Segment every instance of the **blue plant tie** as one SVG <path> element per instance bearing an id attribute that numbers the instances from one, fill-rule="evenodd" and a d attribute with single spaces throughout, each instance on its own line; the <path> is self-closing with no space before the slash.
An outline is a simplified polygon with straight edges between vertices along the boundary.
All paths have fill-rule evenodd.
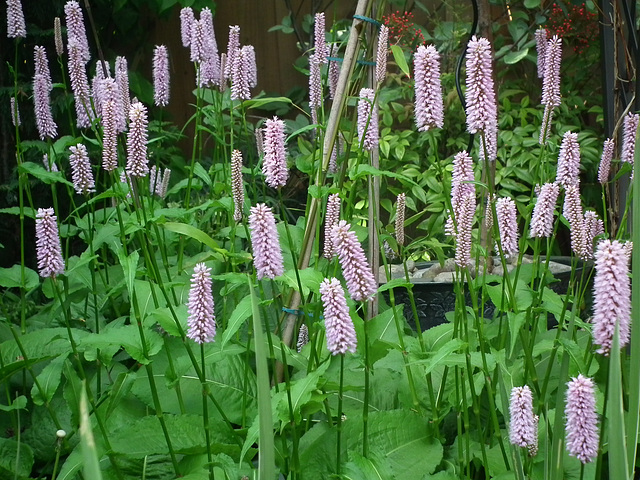
<path id="1" fill-rule="evenodd" d="M 302 310 L 291 309 L 286 307 L 282 307 L 282 311 L 289 314 L 300 316 L 304 316 L 306 315 L 310 317 L 313 317 L 313 313 L 306 313 Z M 322 315 L 318 318 L 323 319 Z"/>
<path id="2" fill-rule="evenodd" d="M 379 28 L 382 24 L 378 21 L 372 18 L 360 15 L 355 15 L 352 17 L 372 24 Z"/>

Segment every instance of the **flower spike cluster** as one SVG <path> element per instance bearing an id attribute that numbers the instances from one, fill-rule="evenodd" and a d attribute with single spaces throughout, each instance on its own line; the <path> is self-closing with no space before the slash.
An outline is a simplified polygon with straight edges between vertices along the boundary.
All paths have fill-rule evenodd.
<path id="1" fill-rule="evenodd" d="M 168 51 L 166 45 L 157 45 L 154 50 L 153 65 L 154 101 L 156 106 L 167 106 L 169 102 L 169 91 L 170 87 L 169 68 Z"/>
<path id="2" fill-rule="evenodd" d="M 565 417 L 566 415 L 566 447 L 570 455 L 576 457 L 584 464 L 594 460 L 597 456 L 598 452 L 599 436 L 597 424 L 595 389 L 592 379 L 581 375 L 571 380 L 567 385 Z"/>
<path id="3" fill-rule="evenodd" d="M 537 452 L 537 443 L 538 417 L 534 415 L 532 394 L 530 388 L 526 385 L 522 387 L 514 387 L 511 392 L 509 412 L 510 414 L 510 426 L 509 431 L 511 444 L 521 447 L 528 448 L 530 452 Z"/>
<path id="4" fill-rule="evenodd" d="M 518 254 L 518 236 L 517 211 L 515 202 L 510 198 L 503 197 L 496 200 L 496 214 L 500 237 L 500 243 L 505 256 L 510 257 Z"/>
<path id="5" fill-rule="evenodd" d="M 39 273 L 42 278 L 54 277 L 64 273 L 64 263 L 58 230 L 57 221 L 53 208 L 43 209 L 41 208 L 37 210 L 35 227 L 36 231 L 36 249 Z"/>
<path id="6" fill-rule="evenodd" d="M 404 244 L 405 237 L 404 226 L 405 217 L 406 199 L 406 193 L 402 193 L 397 196 L 396 210 L 395 229 L 396 240 L 399 246 Z"/>
<path id="7" fill-rule="evenodd" d="M 234 221 L 239 222 L 242 220 L 243 213 L 244 195 L 242 171 L 243 158 L 241 152 L 238 150 L 233 150 L 231 158 L 231 171 L 232 189 L 234 208 Z"/>
<path id="8" fill-rule="evenodd" d="M 594 283 L 594 300 L 593 331 L 594 343 L 599 346 L 598 353 L 609 355 L 612 345 L 616 325 L 618 325 L 620 349 L 628 344 L 630 337 L 631 303 L 631 295 L 628 260 L 624 245 L 616 240 L 601 240 L 598 245 L 595 256 L 595 263 L 596 271 Z"/>
<path id="9" fill-rule="evenodd" d="M 420 45 L 417 50 L 414 57 L 415 97 L 415 115 L 418 131 L 426 131 L 432 128 L 442 128 L 444 121 L 444 110 L 442 92 L 440 78 L 440 57 L 435 47 L 431 45 L 427 46 Z"/>
<path id="10" fill-rule="evenodd" d="M 204 263 L 198 263 L 194 268 L 194 272 L 191 279 L 191 286 L 189 294 L 188 311 L 188 330 L 187 337 L 200 344 L 211 342 L 213 341 L 216 333 L 216 325 L 214 309 L 214 302 L 212 292 L 211 268 L 207 267 Z"/>
<path id="11" fill-rule="evenodd" d="M 553 231 L 554 212 L 559 192 L 559 187 L 557 183 L 545 183 L 540 188 L 537 201 L 532 214 L 530 230 L 530 238 L 547 238 L 551 236 Z"/>
<path id="12" fill-rule="evenodd" d="M 77 46 L 79 53 L 79 57 L 82 61 L 84 66 L 90 59 L 90 55 L 83 15 L 81 8 L 78 2 L 74 0 L 71 0 L 66 3 L 64 8 L 67 27 L 68 43 L 73 41 L 77 42 Z"/>
<path id="13" fill-rule="evenodd" d="M 389 46 L 388 45 L 388 40 L 389 30 L 387 26 L 383 24 L 380 28 L 378 36 L 378 40 L 376 60 L 376 69 L 375 78 L 378 85 L 382 84 L 385 80 L 387 67 L 387 59 Z"/>
<path id="14" fill-rule="evenodd" d="M 249 219 L 249 228 L 251 232 L 251 240 L 253 252 L 254 264 L 257 274 L 257 279 L 267 278 L 272 279 L 284 273 L 284 267 L 275 218 L 270 208 L 263 203 L 259 203 L 255 207 L 251 207 Z"/>
<path id="15" fill-rule="evenodd" d="M 625 117 L 623 124 L 623 141 L 620 160 L 623 162 L 627 162 L 633 165 L 634 161 L 635 146 L 638 126 L 640 119 L 640 115 L 629 112 Z"/>
<path id="16" fill-rule="evenodd" d="M 343 354 L 356 351 L 357 343 L 356 333 L 349 312 L 343 288 L 338 279 L 334 278 L 324 279 L 319 288 L 323 305 L 323 312 L 326 331 L 327 349 L 334 355 Z"/>
<path id="17" fill-rule="evenodd" d="M 24 16 L 20 0 L 7 0 L 7 38 L 26 38 L 26 28 Z"/>
<path id="18" fill-rule="evenodd" d="M 539 78 L 543 78 L 545 70 L 546 49 L 548 44 L 547 33 L 547 29 L 541 28 L 537 29 L 534 35 L 536 43 L 537 57 L 537 73 Z"/>
<path id="19" fill-rule="evenodd" d="M 134 177 L 143 177 L 147 175 L 149 171 L 147 155 L 147 141 L 148 137 L 147 126 L 148 122 L 147 117 L 147 109 L 141 102 L 132 103 L 129 117 L 130 123 L 130 127 L 127 138 L 127 163 L 126 170 L 128 175 Z"/>
<path id="20" fill-rule="evenodd" d="M 563 137 L 559 152 L 557 168 L 557 174 L 556 181 L 566 189 L 570 185 L 577 185 L 579 182 L 580 149 L 578 142 L 578 134 L 567 131 Z"/>
<path id="21" fill-rule="evenodd" d="M 289 175 L 286 162 L 285 133 L 285 122 L 275 117 L 266 121 L 265 126 L 263 143 L 264 155 L 262 171 L 266 178 L 265 180 L 268 185 L 273 188 L 277 188 L 285 186 Z"/>
<path id="22" fill-rule="evenodd" d="M 335 251 L 339 259 L 350 296 L 356 301 L 364 301 L 369 300 L 373 297 L 377 290 L 377 284 L 362 248 L 354 232 L 350 230 L 350 226 L 345 220 L 341 220 L 332 228 L 332 240 Z"/>
<path id="23" fill-rule="evenodd" d="M 615 147 L 615 143 L 612 139 L 608 138 L 604 142 L 602 154 L 598 172 L 598 179 L 599 183 L 603 185 L 607 183 L 609 177 L 611 162 L 612 161 Z"/>
<path id="24" fill-rule="evenodd" d="M 82 144 L 77 144 L 79 145 L 69 147 L 71 152 L 69 159 L 72 170 L 72 179 L 75 191 L 79 194 L 83 194 L 86 195 L 95 191 L 95 185 L 88 154 L 86 147 Z"/>
<path id="25" fill-rule="evenodd" d="M 375 96 L 374 90 L 369 88 L 361 88 L 358 103 L 358 117 L 357 124 L 359 141 L 365 150 L 373 150 L 377 148 L 379 140 L 378 123 L 378 113 L 373 104 Z"/>
<path id="26" fill-rule="evenodd" d="M 334 247 L 332 236 L 332 229 L 339 221 L 341 201 L 340 200 L 339 194 L 335 193 L 328 196 L 325 219 L 325 227 L 324 232 L 325 236 L 324 241 L 324 251 L 323 256 L 328 259 L 332 259 L 336 253 Z"/>

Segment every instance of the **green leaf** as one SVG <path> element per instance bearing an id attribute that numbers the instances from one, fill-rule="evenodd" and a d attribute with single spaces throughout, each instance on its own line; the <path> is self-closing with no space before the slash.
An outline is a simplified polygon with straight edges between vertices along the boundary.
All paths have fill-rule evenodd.
<path id="1" fill-rule="evenodd" d="M 168 307 L 156 309 L 149 313 L 149 315 L 145 321 L 145 324 L 148 325 L 148 322 L 157 322 L 170 336 L 179 337 L 181 336 L 180 330 L 176 324 L 176 320 Z M 184 333 L 187 329 L 187 309 L 186 305 L 179 305 L 173 309 L 183 331 Z"/>
<path id="2" fill-rule="evenodd" d="M 133 359 L 142 364 L 147 364 L 151 362 L 151 357 L 159 352 L 163 344 L 162 337 L 155 331 L 148 329 L 144 331 L 147 351 L 149 358 L 145 358 L 138 327 L 134 325 L 126 325 L 100 332 L 99 334 L 93 333 L 85 337 L 79 345 L 85 347 L 89 347 L 101 349 L 105 348 L 120 347 L 124 348 Z"/>
<path id="3" fill-rule="evenodd" d="M 131 390 L 136 378 L 136 372 L 121 372 L 117 377 L 109 393 L 109 402 L 106 415 L 108 419 L 120 402 L 125 399 Z"/>
<path id="4" fill-rule="evenodd" d="M 13 265 L 12 267 L 6 268 L 0 268 L 0 286 L 7 288 L 17 288 L 22 287 L 27 290 L 31 290 L 39 285 L 39 276 L 34 270 L 24 267 L 25 277 L 25 284 L 22 283 L 21 265 Z"/>
<path id="5" fill-rule="evenodd" d="M 400 288 L 409 289 L 413 288 L 413 283 L 407 282 L 405 278 L 397 278 L 381 285 L 378 289 L 378 293 L 381 293 L 385 291 L 389 290 L 393 288 Z"/>
<path id="6" fill-rule="evenodd" d="M 350 480 L 382 480 L 394 478 L 391 470 L 384 458 L 378 451 L 370 451 L 367 459 L 355 451 L 349 453 L 349 461 L 345 466 L 345 470 L 346 478 Z"/>
<path id="7" fill-rule="evenodd" d="M 317 292 L 320 284 L 324 278 L 323 274 L 315 268 L 311 267 L 302 270 L 297 270 L 300 277 L 300 283 L 302 287 L 302 295 L 307 296 L 311 292 Z M 295 270 L 287 270 L 281 277 L 284 282 L 290 287 L 297 291 L 300 291 L 299 285 L 296 276 Z"/>
<path id="8" fill-rule="evenodd" d="M 524 6 L 527 8 L 532 9 L 540 7 L 541 1 L 542 0 L 524 0 Z"/>
<path id="9" fill-rule="evenodd" d="M 521 312 L 517 313 L 511 312 L 507 312 L 507 316 L 508 320 L 510 335 L 510 352 L 514 351 L 515 344 L 519 337 L 519 333 L 527 317 L 526 312 Z"/>
<path id="10" fill-rule="evenodd" d="M 48 172 L 43 166 L 30 162 L 23 162 L 18 167 L 18 171 L 21 173 L 27 173 L 47 184 L 50 184 L 58 182 L 73 187 L 73 184 L 65 179 L 64 178 L 61 172 Z"/>
<path id="11" fill-rule="evenodd" d="M 510 65 L 513 64 L 517 63 L 524 59 L 528 54 L 529 49 L 528 48 L 524 48 L 524 49 L 506 54 L 503 59 L 505 63 Z"/>
<path id="12" fill-rule="evenodd" d="M 247 108 L 259 108 L 263 107 L 272 103 L 285 103 L 293 105 L 292 100 L 287 97 L 268 97 L 266 98 L 261 98 L 248 100 L 244 101 L 243 105 Z"/>
<path id="13" fill-rule="evenodd" d="M 392 45 L 391 50 L 394 57 L 395 61 L 400 69 L 408 78 L 411 78 L 410 70 L 407 63 L 404 53 L 401 47 L 397 45 Z"/>
<path id="14" fill-rule="evenodd" d="M 34 461 L 34 456 L 33 451 L 30 446 L 25 443 L 19 443 L 14 440 L 4 438 L 0 438 L 0 473 L 4 470 L 3 478 L 15 478 L 14 473 L 21 478 L 26 478 L 30 476 Z"/>
<path id="15" fill-rule="evenodd" d="M 324 362 L 319 368 L 306 375 L 299 380 L 292 382 L 290 390 L 291 409 L 295 418 L 292 419 L 290 414 L 288 393 L 283 391 L 279 393 L 279 397 L 277 405 L 277 416 L 285 425 L 294 420 L 298 424 L 301 420 L 301 408 L 311 400 L 313 392 L 318 388 L 318 383 L 322 374 L 327 370 L 330 362 Z"/>
<path id="16" fill-rule="evenodd" d="M 201 230 L 185 223 L 168 222 L 162 225 L 166 229 L 173 232 L 190 237 L 207 246 L 215 251 L 221 251 L 219 245 L 207 234 Z"/>
<path id="17" fill-rule="evenodd" d="M 20 395 L 10 404 L 12 405 L 7 406 L 0 404 L 0 411 L 9 411 L 16 410 L 25 409 L 27 405 L 27 399 L 24 395 Z"/>
<path id="18" fill-rule="evenodd" d="M 222 335 L 221 344 L 221 348 L 222 350 L 227 343 L 236 333 L 240 327 L 252 313 L 251 296 L 246 296 L 237 304 L 227 323 L 227 327 Z"/>
<path id="19" fill-rule="evenodd" d="M 80 424 L 79 429 L 81 450 L 83 461 L 83 468 L 84 478 L 89 478 L 97 480 L 102 480 L 101 470 L 90 419 L 89 414 L 88 403 L 86 393 L 86 388 L 83 388 L 81 392 L 79 411 L 80 411 Z"/>
<path id="20" fill-rule="evenodd" d="M 267 361 L 268 356 L 258 300 L 253 287 L 251 276 L 247 275 L 247 279 L 249 287 L 252 306 L 254 335 L 255 341 L 255 353 L 258 396 L 259 448 L 260 452 L 259 461 L 259 479 L 271 479 L 275 477 L 275 453 L 273 433 L 273 421 L 271 405 L 270 382 Z"/>
<path id="21" fill-rule="evenodd" d="M 447 357 L 464 347 L 466 343 L 460 339 L 454 338 L 446 343 L 435 352 L 434 352 L 430 358 L 409 363 L 411 364 L 426 364 L 425 369 L 425 375 L 431 372 L 435 368 L 442 363 L 446 363 Z"/>
<path id="22" fill-rule="evenodd" d="M 194 166 L 194 171 L 193 173 L 201 179 L 205 183 L 210 187 L 212 186 L 212 181 L 208 173 L 204 168 L 199 162 L 196 162 Z"/>
<path id="23" fill-rule="evenodd" d="M 35 383 L 32 387 L 31 392 L 32 399 L 35 404 L 40 406 L 51 401 L 60 384 L 63 367 L 69 352 L 53 359 L 42 371 L 37 377 L 38 383 L 41 388 L 40 390 Z"/>
<path id="24" fill-rule="evenodd" d="M 619 335 L 619 322 L 616 322 L 609 366 L 608 385 L 608 402 L 609 406 L 607 427 L 608 431 L 609 445 L 609 478 L 616 479 L 625 479 L 629 478 L 628 464 L 631 460 L 626 458 L 626 438 L 624 416 L 624 407 L 623 400 L 624 390 L 622 382 L 622 377 Z"/>
<path id="25" fill-rule="evenodd" d="M 159 420 L 156 416 L 147 416 L 127 425 L 109 436 L 114 453 L 125 455 L 132 458 L 143 458 L 150 455 L 168 454 L 169 450 Z M 206 443 L 202 417 L 197 415 L 180 415 L 164 414 L 164 421 L 169 432 L 173 449 L 176 454 L 187 455 L 191 454 L 202 453 L 206 451 Z M 229 428 L 220 421 L 210 419 L 210 442 L 214 451 L 225 451 L 237 454 L 238 448 L 236 443 L 228 436 Z"/>

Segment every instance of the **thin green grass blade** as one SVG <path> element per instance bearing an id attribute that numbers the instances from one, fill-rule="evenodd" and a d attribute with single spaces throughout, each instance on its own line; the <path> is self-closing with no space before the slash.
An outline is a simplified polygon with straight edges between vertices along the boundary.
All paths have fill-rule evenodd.
<path id="1" fill-rule="evenodd" d="M 95 480 L 102 480 L 102 476 L 96 446 L 94 439 L 90 419 L 86 391 L 86 386 L 83 381 L 83 386 L 79 403 L 80 425 L 79 431 L 80 435 L 81 448 L 83 463 L 83 468 L 84 478 Z"/>
<path id="2" fill-rule="evenodd" d="M 262 323 L 257 300 L 250 275 L 248 279 L 251 299 L 254 331 L 258 403 L 259 425 L 259 480 L 273 480 L 275 476 L 275 454 L 273 432 L 273 426 L 269 375 L 267 363 L 267 355 L 266 342 L 262 327 Z"/>
<path id="3" fill-rule="evenodd" d="M 628 415 L 626 424 L 628 436 L 627 453 L 628 468 L 631 473 L 635 471 L 638 437 L 640 426 L 640 417 L 637 413 L 640 409 L 640 324 L 634 321 L 640 313 L 640 281 L 632 281 L 632 303 L 630 353 L 629 392 L 629 412 L 636 412 Z M 640 195 L 634 194 L 640 191 L 640 173 L 636 172 L 633 183 L 633 208 L 632 239 L 635 246 L 640 245 Z M 640 255 L 633 254 L 632 261 L 632 272 L 640 272 Z M 640 160 L 640 147 L 636 147 L 635 151 L 636 161 L 633 165 L 637 165 Z"/>
<path id="4" fill-rule="evenodd" d="M 617 323 L 614 336 L 609 365 L 609 382 L 608 415 L 607 432 L 609 443 L 609 478 L 614 479 L 629 479 L 629 472 L 626 454 L 623 398 L 622 385 L 622 376 L 620 358 L 619 335 Z"/>

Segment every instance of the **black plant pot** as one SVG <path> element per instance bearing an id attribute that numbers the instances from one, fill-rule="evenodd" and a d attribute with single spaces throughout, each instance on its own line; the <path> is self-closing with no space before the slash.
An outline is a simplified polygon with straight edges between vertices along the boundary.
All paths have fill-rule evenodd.
<path id="1" fill-rule="evenodd" d="M 446 313 L 454 311 L 456 296 L 454 284 L 449 282 L 436 282 L 417 278 L 412 280 L 414 297 L 420 326 L 422 331 L 447 322 Z M 394 288 L 395 301 L 397 305 L 402 304 L 405 317 L 411 327 L 415 330 L 415 322 L 408 293 L 404 287 Z M 565 272 L 556 273 L 553 277 L 557 280 L 547 286 L 559 294 L 564 294 L 568 291 L 571 274 L 570 270 Z M 485 304 L 484 313 L 484 318 L 489 319 L 493 317 L 495 306 L 489 299 Z M 577 268 L 577 279 L 585 268 L 587 275 L 594 264 L 580 261 Z M 551 261 L 564 265 L 571 266 L 571 257 L 552 257 Z M 471 297 L 466 282 L 464 286 L 466 302 L 468 306 L 472 306 Z M 438 262 L 425 262 L 415 265 L 419 269 L 424 269 L 436 264 Z M 592 285 L 587 290 L 586 306 L 590 310 Z M 388 290 L 384 293 L 387 303 L 389 300 Z M 550 313 L 549 322 L 555 321 Z"/>

